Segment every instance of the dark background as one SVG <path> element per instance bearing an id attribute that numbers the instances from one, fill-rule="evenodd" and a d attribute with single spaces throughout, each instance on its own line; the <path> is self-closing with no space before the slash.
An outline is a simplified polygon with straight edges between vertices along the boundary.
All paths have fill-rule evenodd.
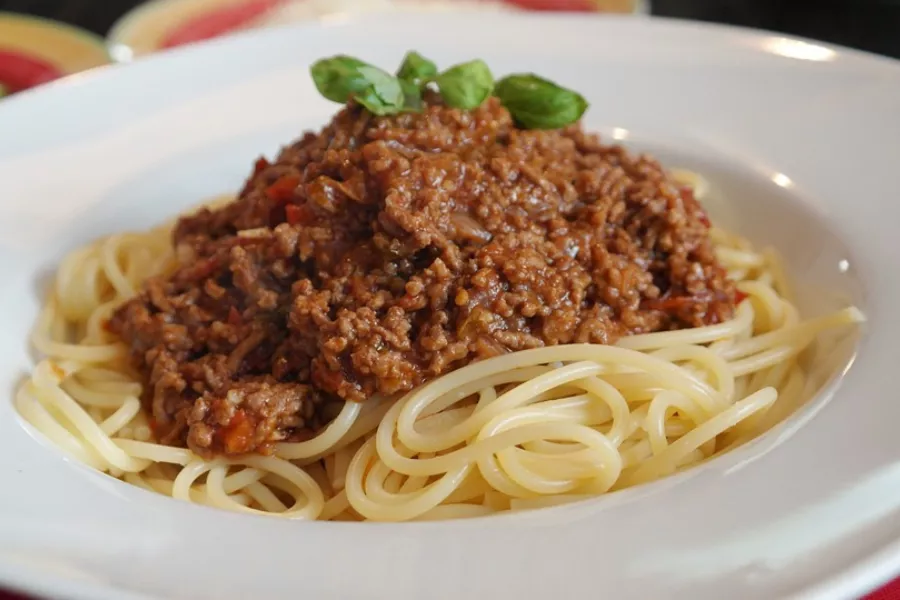
<path id="1" fill-rule="evenodd" d="M 774 30 L 819 39 L 889 55 L 900 58 L 900 0 L 651 0 L 653 14 L 728 23 Z M 0 9 L 39 15 L 71 23 L 104 35 L 117 18 L 142 2 L 138 0 L 0 0 Z"/>

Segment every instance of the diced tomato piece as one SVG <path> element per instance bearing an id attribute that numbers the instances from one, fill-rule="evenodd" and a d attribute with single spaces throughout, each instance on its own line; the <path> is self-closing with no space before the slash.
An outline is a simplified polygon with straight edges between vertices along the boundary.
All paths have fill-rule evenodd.
<path id="1" fill-rule="evenodd" d="M 279 202 L 286 202 L 292 199 L 296 189 L 301 181 L 298 175 L 285 175 L 278 179 L 266 189 L 266 194 L 271 200 Z"/>
<path id="2" fill-rule="evenodd" d="M 237 236 L 228 242 L 229 246 L 246 247 L 251 247 L 260 243 L 265 240 L 265 238 L 259 237 L 241 236 Z"/>
<path id="3" fill-rule="evenodd" d="M 298 205 L 290 204 L 285 206 L 286 221 L 292 225 L 305 225 L 312 222 L 314 216 L 312 211 L 307 205 Z"/>
<path id="4" fill-rule="evenodd" d="M 241 325 L 243 321 L 241 314 L 233 305 L 229 310 L 229 312 L 227 320 L 229 324 L 236 326 Z"/>
<path id="5" fill-rule="evenodd" d="M 221 441 L 227 454 L 238 454 L 246 452 L 249 447 L 252 440 L 254 428 L 253 424 L 243 410 L 237 410 L 229 423 L 220 432 Z"/>
<path id="6" fill-rule="evenodd" d="M 271 165 L 265 157 L 259 157 L 255 163 L 254 168 L 254 176 L 258 175 L 264 170 Z"/>
<path id="7" fill-rule="evenodd" d="M 678 310 L 687 305 L 694 303 L 696 299 L 690 296 L 678 296 L 676 297 L 662 298 L 654 300 L 649 300 L 644 303 L 644 307 L 651 310 L 657 310 L 665 312 L 670 312 Z"/>
<path id="8" fill-rule="evenodd" d="M 739 290 L 735 290 L 735 304 L 739 304 L 748 298 L 748 294 L 745 293 Z"/>

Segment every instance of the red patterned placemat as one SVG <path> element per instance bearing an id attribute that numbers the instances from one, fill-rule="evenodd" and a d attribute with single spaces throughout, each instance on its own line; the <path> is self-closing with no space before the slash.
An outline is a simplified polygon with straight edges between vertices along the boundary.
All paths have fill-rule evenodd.
<path id="1" fill-rule="evenodd" d="M 865 600 L 900 600 L 900 579 L 897 579 L 879 590 L 869 595 Z"/>
<path id="2" fill-rule="evenodd" d="M 153 0 L 122 17 L 109 32 L 110 41 L 131 57 L 225 35 L 250 28 L 278 25 L 317 18 L 331 10 L 352 10 L 354 5 L 361 13 L 386 10 L 392 6 L 397 10 L 414 10 L 418 3 L 423 8 L 447 10 L 460 9 L 603 12 L 629 13 L 642 11 L 646 4 L 645 0 L 408 0 L 371 2 L 367 0 L 358 0 L 354 3 L 336 3 L 332 0 Z"/>

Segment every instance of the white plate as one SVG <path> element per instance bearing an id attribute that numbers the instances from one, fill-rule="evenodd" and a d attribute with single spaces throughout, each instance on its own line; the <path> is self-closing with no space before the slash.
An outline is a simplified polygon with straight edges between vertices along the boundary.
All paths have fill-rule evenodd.
<path id="1" fill-rule="evenodd" d="M 273 598 L 359 599 L 372 598 L 704 598 L 847 597 L 878 585 L 900 566 L 900 399 L 897 391 L 900 285 L 897 269 L 900 167 L 900 66 L 884 59 L 773 35 L 697 24 L 578 16 L 394 15 L 243 35 L 56 84 L 0 104 L 0 328 L 0 386 L 7 395 L 31 363 L 25 339 L 38 309 L 39 291 L 64 251 L 99 234 L 157 223 L 205 197 L 238 188 L 256 155 L 324 123 L 337 108 L 316 95 L 305 68 L 315 58 L 336 53 L 355 54 L 388 67 L 413 47 L 445 64 L 480 56 L 498 73 L 530 69 L 581 90 L 593 103 L 587 125 L 652 150 L 670 162 L 704 170 L 727 203 L 712 208 L 719 217 L 762 244 L 774 243 L 786 256 L 810 311 L 850 301 L 861 305 L 870 319 L 856 362 L 834 395 L 833 385 L 796 416 L 755 443 L 683 475 L 581 504 L 499 518 L 429 524 L 348 524 L 291 522 L 226 513 L 149 494 L 73 463 L 22 424 L 7 401 L 0 402 L 0 582 L 58 597 Z"/>

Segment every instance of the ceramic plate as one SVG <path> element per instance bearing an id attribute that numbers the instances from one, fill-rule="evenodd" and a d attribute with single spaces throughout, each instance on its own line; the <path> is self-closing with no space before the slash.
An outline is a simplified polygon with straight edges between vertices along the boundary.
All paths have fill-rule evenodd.
<path id="1" fill-rule="evenodd" d="M 0 583 L 55 597 L 402 599 L 513 598 L 834 598 L 855 596 L 900 572 L 900 408 L 895 383 L 900 297 L 897 247 L 900 65 L 886 59 L 772 34 L 678 22 L 574 16 L 393 14 L 245 34 L 180 50 L 15 96 L 0 105 L 0 262 L 4 292 L 0 297 L 0 388 Z M 65 252 L 98 235 L 159 223 L 203 199 L 239 188 L 255 157 L 325 123 L 336 108 L 316 94 L 306 70 L 312 59 L 343 52 L 383 65 L 395 64 L 412 47 L 446 64 L 481 56 L 499 73 L 534 69 L 582 92 L 592 103 L 586 125 L 633 148 L 652 151 L 667 163 L 699 170 L 712 182 L 715 219 L 784 254 L 807 314 L 852 302 L 869 318 L 851 368 L 828 374 L 822 391 L 791 418 L 748 446 L 678 476 L 579 504 L 494 518 L 424 524 L 305 523 L 228 513 L 147 493 L 70 461 L 21 421 L 12 408 L 13 387 L 33 365 L 26 339 L 49 275 Z"/>

